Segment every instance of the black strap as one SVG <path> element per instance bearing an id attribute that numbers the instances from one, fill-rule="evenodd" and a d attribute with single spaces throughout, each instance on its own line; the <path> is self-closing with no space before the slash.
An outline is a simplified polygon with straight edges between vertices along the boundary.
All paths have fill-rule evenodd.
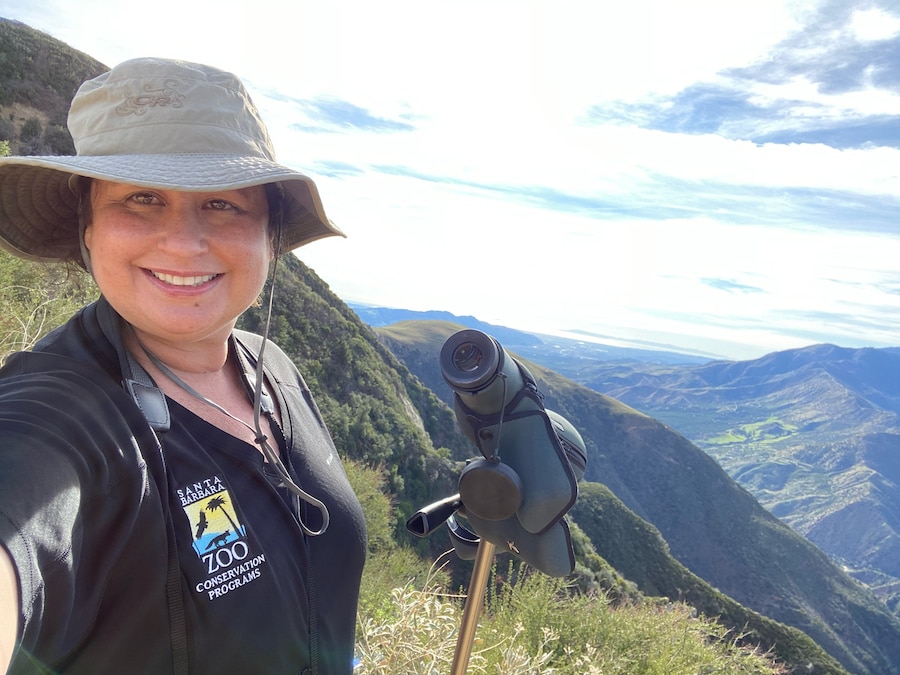
<path id="1" fill-rule="evenodd" d="M 166 592 L 169 613 L 170 633 L 173 656 L 173 675 L 188 675 L 189 671 L 188 642 L 187 629 L 178 550 L 169 502 L 169 476 L 161 443 L 157 434 L 169 428 L 168 408 L 161 391 L 152 384 L 152 380 L 140 364 L 129 355 L 127 356 L 133 367 L 132 378 L 124 379 L 123 383 L 147 418 L 156 442 L 159 468 L 157 474 L 163 478 L 157 485 L 165 520 L 167 543 L 167 559 Z M 164 424 L 160 424 L 161 418 L 154 420 L 148 416 L 148 412 L 159 414 L 160 410 L 154 391 L 163 398 L 162 403 L 165 414 Z"/>
<path id="2" fill-rule="evenodd" d="M 115 348 L 119 358 L 123 387 L 131 396 L 146 418 L 156 442 L 155 452 L 149 457 L 144 446 L 140 448 L 146 462 L 157 471 L 150 471 L 156 482 L 165 521 L 167 542 L 167 561 L 166 592 L 169 615 L 174 675 L 189 675 L 189 667 L 187 625 L 181 581 L 181 572 L 173 522 L 169 503 L 170 487 L 164 452 L 158 434 L 170 430 L 170 418 L 165 396 L 145 370 L 124 346 L 121 336 L 118 317 L 108 304 L 102 302 L 98 307 L 98 319 L 105 334 Z"/>
<path id="3" fill-rule="evenodd" d="M 170 427 L 170 417 L 168 407 L 163 393 L 154 383 L 144 369 L 128 351 L 124 350 L 129 370 L 123 372 L 123 386 L 141 410 L 154 432 L 167 432 Z"/>
<path id="4" fill-rule="evenodd" d="M 113 346 L 117 354 L 123 387 L 139 407 L 153 430 L 157 432 L 169 431 L 170 418 L 165 396 L 149 375 L 125 347 L 122 339 L 119 316 L 102 297 L 96 305 L 97 319 L 103 333 Z"/>
<path id="5" fill-rule="evenodd" d="M 188 642 L 187 629 L 178 550 L 169 502 L 170 487 L 164 452 L 157 432 L 169 430 L 168 409 L 162 392 L 152 384 L 152 380 L 143 368 L 129 354 L 128 359 L 132 368 L 130 373 L 131 377 L 123 379 L 123 383 L 145 415 L 156 439 L 158 468 L 157 475 L 163 478 L 157 484 L 165 520 L 167 543 L 167 560 L 166 593 L 169 612 L 170 632 L 173 655 L 173 675 L 189 675 Z M 149 416 L 148 412 L 159 415 L 160 409 L 157 395 L 162 398 L 162 409 L 165 415 L 164 420 L 160 417 L 154 420 Z"/>
<path id="6" fill-rule="evenodd" d="M 319 659 L 318 584 L 316 578 L 311 543 L 312 536 L 302 525 L 301 500 L 295 493 L 294 496 L 296 515 L 301 526 L 306 561 L 307 575 L 307 593 L 309 617 L 309 638 L 310 668 L 303 674 L 317 675 L 319 671 Z M 255 387 L 256 381 L 255 369 L 258 364 L 257 359 L 259 352 L 259 345 L 256 349 L 235 336 L 236 352 L 248 383 L 251 388 Z M 285 464 L 293 479 L 297 479 L 293 466 L 288 455 Z M 267 402 L 264 398 L 263 402 L 274 412 L 274 404 L 270 398 Z M 262 338 L 251 334 L 243 334 L 245 338 L 258 339 L 261 344 Z M 271 423 L 275 424 L 274 417 L 270 417 Z"/>
<path id="7" fill-rule="evenodd" d="M 179 562 L 173 522 L 169 514 L 167 495 L 163 495 L 164 509 L 166 516 L 167 541 L 168 545 L 166 589 L 167 600 L 169 609 L 170 631 L 173 655 L 173 675 L 188 675 L 189 671 L 188 644 L 186 621 L 181 581 L 181 571 Z"/>

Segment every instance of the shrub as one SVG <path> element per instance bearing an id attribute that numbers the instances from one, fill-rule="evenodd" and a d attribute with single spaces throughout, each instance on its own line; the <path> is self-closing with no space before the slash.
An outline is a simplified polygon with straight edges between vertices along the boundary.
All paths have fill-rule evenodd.
<path id="1" fill-rule="evenodd" d="M 60 125 L 49 125 L 46 130 L 43 136 L 43 140 L 48 149 L 49 153 L 55 155 L 75 155 L 75 146 L 69 131 L 64 127 Z"/>
<path id="2" fill-rule="evenodd" d="M 10 141 L 15 139 L 16 133 L 14 124 L 10 121 L 4 118 L 0 118 L 0 141 Z"/>
<path id="3" fill-rule="evenodd" d="M 38 118 L 33 116 L 27 119 L 20 130 L 19 137 L 21 141 L 26 142 L 33 141 L 40 138 L 43 132 L 42 124 Z"/>

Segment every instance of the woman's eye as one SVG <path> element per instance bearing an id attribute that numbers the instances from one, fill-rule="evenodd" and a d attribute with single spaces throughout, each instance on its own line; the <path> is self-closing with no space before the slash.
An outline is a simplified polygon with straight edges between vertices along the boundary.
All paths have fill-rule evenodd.
<path id="1" fill-rule="evenodd" d="M 222 200 L 211 200 L 208 204 L 208 208 L 218 211 L 224 211 L 235 208 L 229 202 Z"/>
<path id="2" fill-rule="evenodd" d="M 133 202 L 140 205 L 151 205 L 155 203 L 156 197 L 153 193 L 136 193 L 129 196 L 129 199 Z"/>

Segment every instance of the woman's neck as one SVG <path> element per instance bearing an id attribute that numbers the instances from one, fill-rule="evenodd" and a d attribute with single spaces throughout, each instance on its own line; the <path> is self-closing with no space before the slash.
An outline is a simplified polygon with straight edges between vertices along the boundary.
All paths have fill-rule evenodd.
<path id="1" fill-rule="evenodd" d="M 222 372 L 228 362 L 229 350 L 228 337 L 216 337 L 193 342 L 175 342 L 158 338 L 129 327 L 122 332 L 125 346 L 145 367 L 149 359 L 148 352 L 174 372 L 189 377 L 215 374 Z"/>

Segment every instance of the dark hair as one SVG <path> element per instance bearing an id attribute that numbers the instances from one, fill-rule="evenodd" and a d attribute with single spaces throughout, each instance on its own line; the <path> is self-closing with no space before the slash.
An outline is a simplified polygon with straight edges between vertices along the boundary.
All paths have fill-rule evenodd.
<path id="1" fill-rule="evenodd" d="M 269 227 L 272 243 L 276 256 L 282 253 L 281 246 L 281 238 L 283 230 L 284 212 L 285 196 L 283 186 L 279 183 L 268 183 L 264 185 L 268 205 L 269 219 Z"/>
<path id="2" fill-rule="evenodd" d="M 92 222 L 92 215 L 91 190 L 93 183 L 93 179 L 81 176 L 73 175 L 69 180 L 69 185 L 77 197 L 77 209 L 78 231 L 76 241 L 76 249 L 74 253 L 70 253 L 66 258 L 67 262 L 73 262 L 86 271 L 90 272 L 89 263 L 84 257 L 88 255 L 83 240 L 85 227 Z"/>

